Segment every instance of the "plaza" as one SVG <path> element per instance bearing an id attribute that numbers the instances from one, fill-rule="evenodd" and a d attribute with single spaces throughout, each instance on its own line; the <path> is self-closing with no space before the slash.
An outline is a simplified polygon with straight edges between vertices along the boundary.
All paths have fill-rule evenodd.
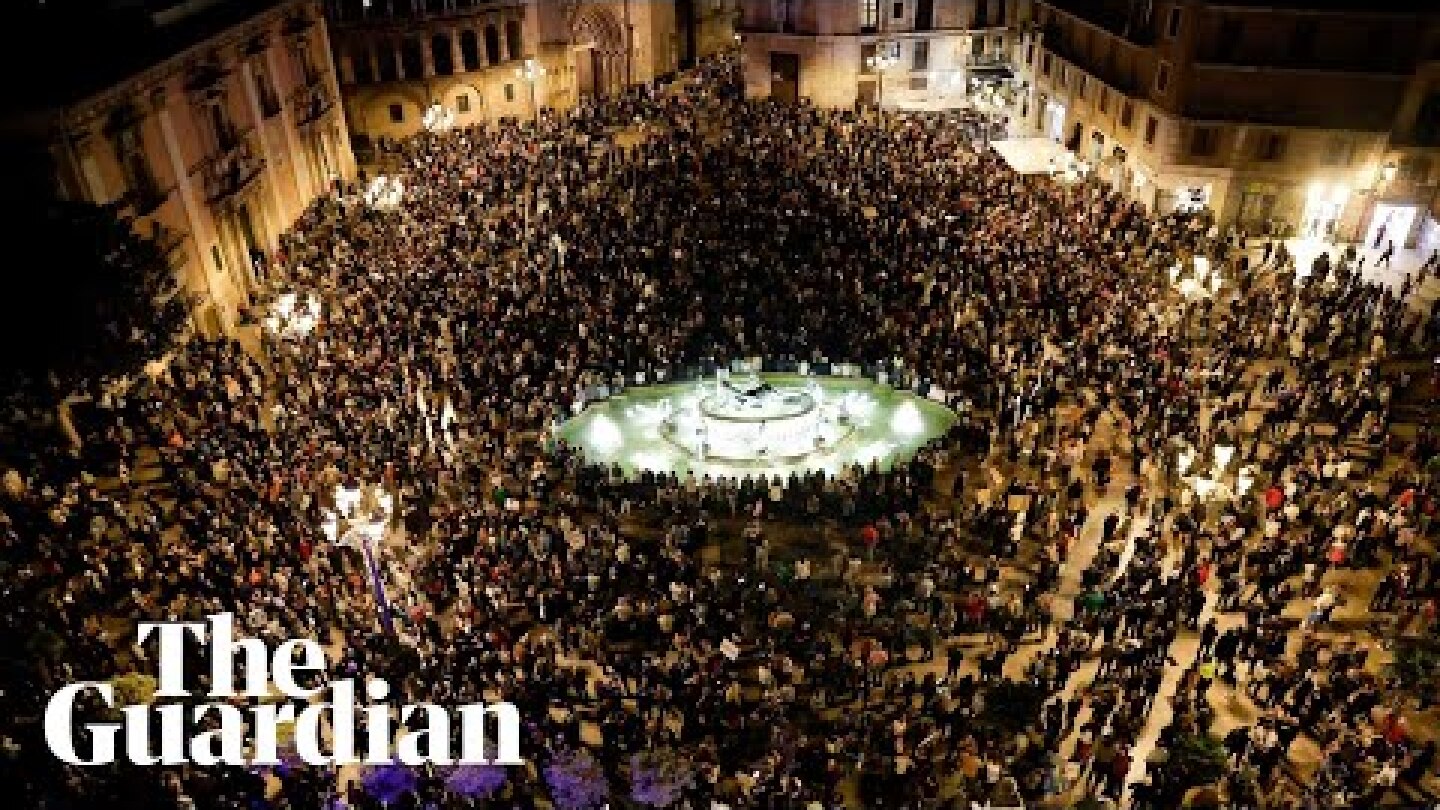
<path id="1" fill-rule="evenodd" d="M 189 11 L 223 23 L 213 61 L 176 60 L 66 113 L 95 133 L 62 141 L 61 200 L 35 195 L 27 223 L 80 207 L 99 233 L 134 236 L 57 279 L 123 279 L 176 261 L 183 290 L 115 290 L 94 315 L 103 331 L 44 321 L 47 301 L 12 299 L 25 368 L 0 389 L 0 564 L 5 565 L 0 702 L 16 722 L 0 734 L 15 806 L 81 810 L 478 810 L 824 810 L 1421 808 L 1440 801 L 1440 429 L 1440 256 L 1413 235 L 1433 226 L 1394 219 L 1394 240 L 1339 227 L 1296 238 L 1258 234 L 1203 200 L 1163 206 L 1106 163 L 1004 120 L 1025 93 L 974 104 L 915 79 L 972 67 L 1035 37 L 1062 49 L 1066 33 L 1017 22 L 1021 4 L 1003 4 L 1004 30 L 917 68 L 921 42 L 961 41 L 960 28 L 927 31 L 917 7 L 749 8 L 740 40 L 678 64 L 717 19 L 696 12 L 669 37 L 670 6 L 604 3 L 567 17 L 542 4 L 343 4 L 344 42 L 324 45 L 326 17 L 304 0 L 265 6 L 238 26 L 220 4 Z M 355 731 L 382 753 L 357 764 L 312 764 L 276 720 L 271 758 L 157 768 L 125 762 L 76 767 L 104 742 L 79 732 L 73 758 L 46 749 L 45 705 L 69 683 L 108 684 L 133 716 L 180 716 L 174 689 L 158 690 L 156 645 L 135 642 L 137 624 L 216 617 L 252 650 L 281 654 L 303 638 L 325 652 L 278 693 L 248 688 L 232 708 L 272 716 L 294 709 L 327 747 L 349 731 L 318 717 L 327 685 L 371 698 Z M 420 741 L 402 705 L 510 705 L 521 764 L 385 762 L 386 741 Z M 848 60 L 815 98 L 781 97 L 815 85 L 816 54 L 828 36 Z M 1177 45 L 1196 5 L 1158 3 L 1161 51 Z M 76 194 L 142 178 L 155 165 L 154 189 L 105 201 Z M 364 114 L 375 138 L 350 161 L 344 122 Z M 69 719 L 101 729 L 113 713 L 81 700 Z M 177 329 L 155 314 L 170 301 L 190 307 Z M 186 676 L 183 691 L 203 696 L 218 678 Z M 291 89 L 276 110 L 259 76 Z M 638 53 L 617 20 L 643 22 Z M 994 4 L 979 4 L 969 21 L 990 29 Z M 332 114 L 322 101 L 337 89 L 354 103 Z M 883 16 L 895 29 L 860 32 L 859 20 Z M 905 48 L 863 51 L 888 36 Z"/>

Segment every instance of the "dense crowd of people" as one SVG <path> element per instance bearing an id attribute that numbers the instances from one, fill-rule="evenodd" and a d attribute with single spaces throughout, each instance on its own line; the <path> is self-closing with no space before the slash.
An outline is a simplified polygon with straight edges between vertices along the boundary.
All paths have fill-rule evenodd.
<path id="1" fill-rule="evenodd" d="M 1398 289 L 1362 277 L 1355 254 L 1324 257 L 1299 273 L 1282 247 L 1257 257 L 1201 214 L 1155 215 L 1100 183 L 1018 175 L 982 140 L 978 115 L 835 110 L 742 99 L 735 62 L 727 56 L 672 84 L 585 103 L 571 113 L 422 134 L 387 150 L 405 196 L 396 209 L 368 206 L 357 188 L 317 200 L 284 238 L 270 275 L 323 314 L 311 333 L 189 340 L 160 372 L 131 380 L 74 414 L 83 447 L 9 434 L 3 510 L 7 642 L 5 713 L 29 719 L 60 684 L 154 670 L 154 648 L 134 645 L 134 622 L 231 612 L 247 636 L 322 640 L 336 678 L 385 677 L 396 703 L 513 702 L 525 720 L 524 757 L 486 807 L 536 807 L 552 800 L 545 767 L 565 752 L 592 749 L 615 796 L 625 796 L 631 755 L 660 755 L 690 775 L 673 807 L 998 807 L 1091 796 L 1136 807 L 1174 807 L 1190 788 L 1213 785 L 1239 807 L 1350 807 L 1395 789 L 1422 790 L 1436 750 L 1405 727 L 1408 708 L 1360 649 L 1329 634 L 1346 572 L 1380 570 L 1372 608 L 1412 635 L 1435 630 L 1434 467 L 1440 436 L 1395 434 L 1397 401 L 1422 380 L 1390 369 L 1389 357 L 1440 343 L 1440 322 L 1409 305 L 1423 278 Z M 722 481 L 594 466 L 555 433 L 596 391 L 712 370 L 755 355 L 781 363 L 855 363 L 903 388 L 941 387 L 961 417 L 951 433 L 892 469 L 854 467 L 839 475 Z M 25 807 L 379 808 L 352 773 L 299 765 L 278 769 L 64 767 L 47 754 L 33 722 L 6 735 Z M 386 603 L 336 507 L 336 491 L 365 492 L 356 514 L 379 517 L 389 532 L 373 551 Z M 471 807 L 430 770 L 396 807 Z M 1302 733 L 1322 752 L 1312 774 L 1289 765 L 1291 746 Z M 1189 296 L 1177 284 L 1199 257 L 1220 282 Z M 1253 724 L 1218 717 L 1234 692 L 1259 708 Z"/>

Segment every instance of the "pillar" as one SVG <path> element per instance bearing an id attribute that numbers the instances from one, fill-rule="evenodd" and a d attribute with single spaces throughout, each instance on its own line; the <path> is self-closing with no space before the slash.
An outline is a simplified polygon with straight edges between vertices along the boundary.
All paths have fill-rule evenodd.
<path id="1" fill-rule="evenodd" d="M 340 75 L 340 80 L 343 84 L 352 85 L 356 83 L 354 64 L 355 55 L 352 49 L 348 48 L 342 59 L 337 59 L 337 65 Z"/>
<path id="2" fill-rule="evenodd" d="M 502 15 L 498 15 L 494 20 L 499 42 L 500 62 L 509 62 L 517 56 L 509 53 L 509 39 L 506 35 L 506 21 Z"/>
<path id="3" fill-rule="evenodd" d="M 422 67 L 424 78 L 432 78 L 437 75 L 435 69 L 432 36 L 434 32 L 428 29 L 423 29 L 420 34 L 420 48 L 422 59 Z"/>
<path id="4" fill-rule="evenodd" d="M 466 72 L 466 67 L 460 42 L 461 32 L 460 28 L 451 28 L 446 32 L 450 40 L 452 54 L 453 72 L 456 74 Z"/>

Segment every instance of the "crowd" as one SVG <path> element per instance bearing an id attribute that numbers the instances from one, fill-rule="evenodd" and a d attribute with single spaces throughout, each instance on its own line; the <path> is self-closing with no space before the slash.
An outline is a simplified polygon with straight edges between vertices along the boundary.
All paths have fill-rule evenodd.
<path id="1" fill-rule="evenodd" d="M 386 148 L 406 193 L 397 209 L 374 209 L 353 188 L 315 202 L 269 258 L 287 290 L 321 303 L 321 324 L 309 334 L 189 341 L 160 373 L 135 378 L 74 415 L 84 445 L 73 455 L 44 430 L 7 433 L 4 524 L 5 611 L 7 717 L 31 719 L 58 685 L 154 670 L 154 650 L 133 645 L 133 622 L 231 612 L 248 636 L 321 639 L 337 678 L 386 677 L 396 703 L 512 701 L 525 719 L 525 758 L 486 806 L 537 807 L 550 800 L 545 766 L 571 750 L 592 749 L 619 797 L 632 754 L 661 755 L 691 775 L 674 806 L 931 808 L 973 800 L 1004 806 L 1089 794 L 1138 807 L 1173 807 L 1190 787 L 1214 782 L 1241 806 L 1300 809 L 1375 800 L 1396 785 L 1416 791 L 1434 763 L 1434 743 L 1414 739 L 1395 689 L 1329 635 L 1342 572 L 1381 569 L 1373 610 L 1396 615 L 1397 631 L 1434 632 L 1434 434 L 1395 435 L 1395 403 L 1416 380 L 1388 370 L 1389 356 L 1440 343 L 1440 321 L 1409 307 L 1406 293 L 1361 277 L 1354 254 L 1325 258 L 1299 274 L 1282 248 L 1258 258 L 1201 214 L 1152 215 L 1101 184 L 1016 175 L 978 136 L 982 121 L 969 113 L 883 114 L 741 99 L 735 62 L 723 58 L 667 87 L 639 89 L 562 114 L 425 134 Z M 714 481 L 596 467 L 554 435 L 593 390 L 719 367 L 752 355 L 788 362 L 854 362 L 902 387 L 942 387 L 963 416 L 953 432 L 894 469 L 854 468 L 838 476 Z M 322 769 L 66 768 L 47 755 L 31 721 L 5 735 L 24 807 L 379 808 L 351 775 Z M 361 510 L 387 518 L 391 536 L 374 550 L 386 597 L 379 605 L 365 558 L 331 516 L 337 489 L 367 491 Z M 1207 296 L 1181 295 L 1170 269 L 1206 258 L 1223 283 Z M 1256 702 L 1262 719 L 1220 732 L 1215 702 L 1226 688 Z M 429 771 L 398 807 L 469 807 Z M 1286 752 L 1302 733 L 1323 752 L 1313 776 L 1289 767 Z M 1198 780 L 1188 752 L 1213 746 L 1225 768 Z M 1229 452 L 1214 481 L 1196 484 L 1202 466 Z"/>

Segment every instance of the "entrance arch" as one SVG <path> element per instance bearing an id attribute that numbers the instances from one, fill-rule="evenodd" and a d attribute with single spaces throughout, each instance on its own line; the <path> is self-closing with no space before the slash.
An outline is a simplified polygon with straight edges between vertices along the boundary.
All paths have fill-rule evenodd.
<path id="1" fill-rule="evenodd" d="M 608 95 L 624 84 L 625 37 L 622 27 L 611 10 L 591 5 L 578 13 L 571 23 L 571 33 L 574 50 L 576 87 L 579 97 Z"/>

